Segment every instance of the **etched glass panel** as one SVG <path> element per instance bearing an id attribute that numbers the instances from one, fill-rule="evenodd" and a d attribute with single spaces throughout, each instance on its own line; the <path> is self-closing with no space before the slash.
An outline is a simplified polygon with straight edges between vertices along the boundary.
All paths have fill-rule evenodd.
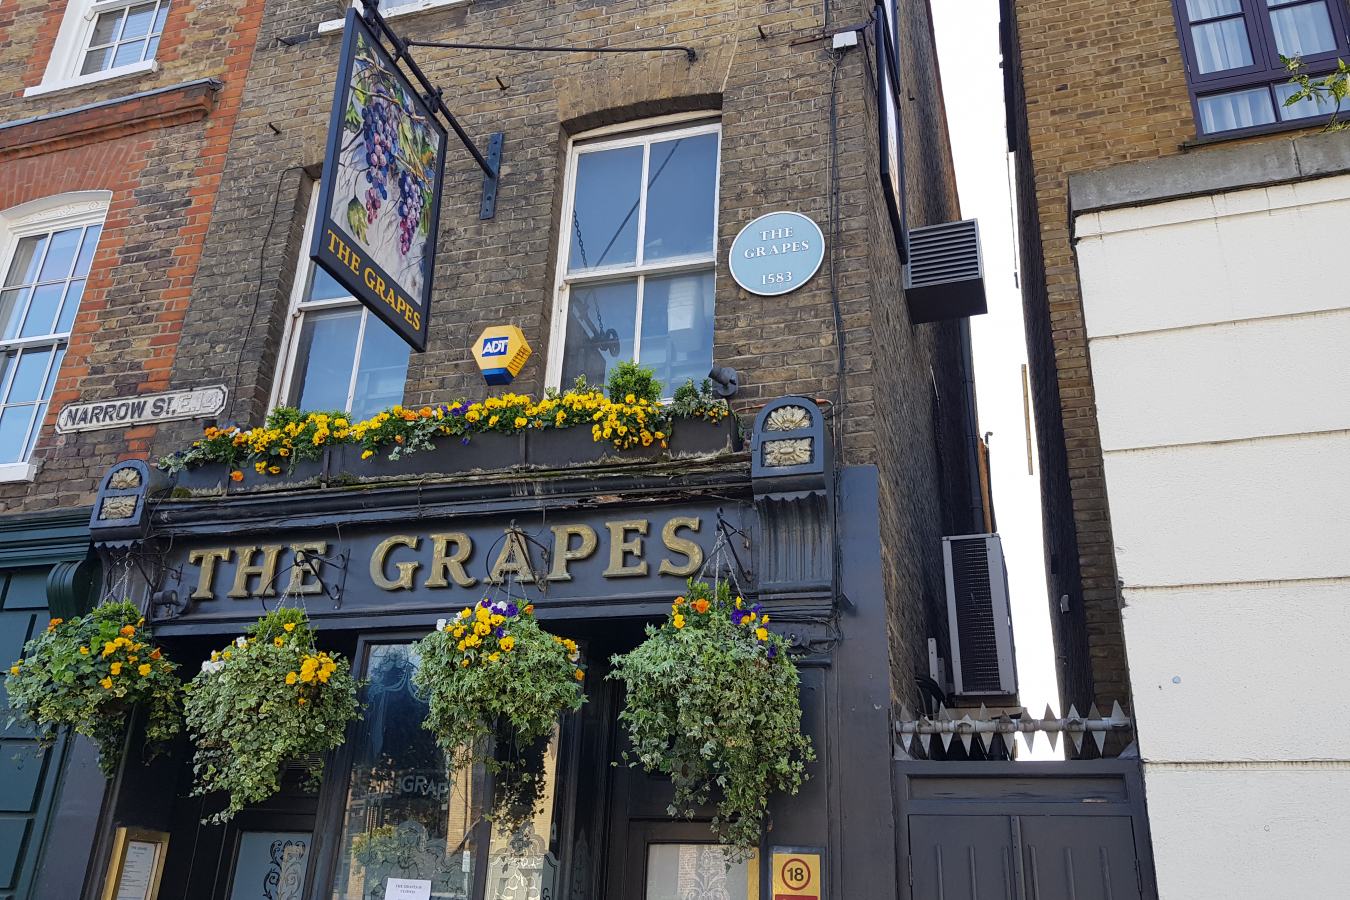
<path id="1" fill-rule="evenodd" d="M 647 876 L 645 900 L 748 900 L 759 895 L 758 885 L 749 886 L 750 866 L 745 862 L 728 865 L 725 849 L 718 844 L 654 844 L 648 844 Z"/>
<path id="2" fill-rule="evenodd" d="M 482 766 L 459 772 L 451 771 L 431 732 L 421 727 L 429 706 L 410 684 L 419 662 L 408 644 L 371 645 L 364 677 L 370 680 L 365 696 L 367 705 L 355 739 L 353 766 L 332 900 L 383 900 L 389 879 L 431 881 L 431 896 L 440 900 L 467 900 L 472 890 L 478 837 L 487 824 L 481 819 L 485 777 Z"/>
<path id="3" fill-rule="evenodd" d="M 493 828 L 488 860 L 486 900 L 553 900 L 557 860 L 549 849 L 555 830 L 553 819 L 559 744 L 556 726 L 546 746 L 539 745 L 527 751 L 516 772 L 499 775 L 494 793 L 494 817 L 499 824 Z"/>
<path id="4" fill-rule="evenodd" d="M 229 900 L 302 900 L 305 883 L 306 857 L 312 834 L 284 832 L 240 832 Z"/>

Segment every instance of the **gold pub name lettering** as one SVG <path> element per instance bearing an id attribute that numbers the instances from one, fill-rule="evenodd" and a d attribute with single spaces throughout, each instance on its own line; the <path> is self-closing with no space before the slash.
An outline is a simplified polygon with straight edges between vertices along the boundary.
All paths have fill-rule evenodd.
<path id="1" fill-rule="evenodd" d="M 341 240 L 333 230 L 328 229 L 328 250 L 335 255 L 340 263 L 362 277 L 364 283 L 387 303 L 415 329 L 421 329 L 420 313 L 379 276 L 371 267 L 365 266 L 364 271 L 361 257 Z"/>
<path id="2" fill-rule="evenodd" d="M 218 567 L 236 560 L 229 598 L 276 597 L 275 581 L 282 552 L 324 555 L 329 551 L 326 540 L 285 544 L 197 549 L 189 551 L 188 563 L 200 567 L 191 600 L 216 600 L 213 584 Z M 432 554 L 420 587 L 430 589 L 473 587 L 479 581 L 464 569 L 473 549 L 473 539 L 463 531 L 429 534 L 425 544 Z M 424 567 L 424 558 L 407 559 L 408 551 L 423 552 L 423 538 L 416 535 L 391 535 L 375 546 L 368 564 L 371 582 L 384 591 L 415 590 L 415 574 Z M 650 574 L 642 543 L 649 532 L 649 519 L 607 521 L 608 567 L 601 573 L 604 578 L 642 577 Z M 555 582 L 572 580 L 569 565 L 592 557 L 601 542 L 596 530 L 585 524 L 552 525 L 553 548 L 551 569 L 542 579 Z M 682 562 L 663 557 L 656 574 L 687 578 L 696 573 L 703 563 L 703 549 L 694 541 L 677 534 L 682 529 L 699 532 L 701 518 L 678 516 L 668 519 L 661 530 L 662 544 L 674 555 L 686 557 Z M 503 584 L 509 576 L 519 583 L 533 583 L 536 577 L 524 539 L 509 529 L 486 583 Z M 306 566 L 291 564 L 287 592 L 296 595 L 322 594 L 322 585 Z M 398 573 L 390 578 L 390 562 Z"/>

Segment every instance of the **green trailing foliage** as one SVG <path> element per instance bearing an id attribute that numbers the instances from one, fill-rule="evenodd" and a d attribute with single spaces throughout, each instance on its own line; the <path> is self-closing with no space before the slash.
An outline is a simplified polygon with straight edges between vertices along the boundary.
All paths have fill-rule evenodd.
<path id="1" fill-rule="evenodd" d="M 1298 56 L 1290 58 L 1280 55 L 1281 62 L 1290 74 L 1290 83 L 1299 85 L 1299 89 L 1285 100 L 1283 106 L 1288 107 L 1301 101 L 1314 100 L 1320 113 L 1331 112 L 1330 118 L 1324 127 L 1323 131 L 1337 131 L 1350 128 L 1350 123 L 1339 118 L 1344 103 L 1350 91 L 1350 68 L 1343 60 L 1337 59 L 1337 69 L 1320 78 L 1310 78 L 1305 71 L 1307 67 Z"/>
<path id="2" fill-rule="evenodd" d="M 323 770 L 317 756 L 342 744 L 348 724 L 360 716 L 356 681 L 345 658 L 316 649 L 306 613 L 300 609 L 281 607 L 268 614 L 225 649 L 214 652 L 187 688 L 186 714 L 189 731 L 196 745 L 194 796 L 223 790 L 229 794 L 226 808 L 203 821 L 225 823 L 247 804 L 257 803 L 278 792 L 285 763 L 291 760 L 308 759 L 310 782 L 315 785 Z"/>
<path id="3" fill-rule="evenodd" d="M 634 403 L 643 399 L 652 404 L 659 402 L 662 394 L 662 383 L 656 378 L 655 367 L 644 367 L 635 361 L 630 359 L 618 363 L 610 370 L 606 386 L 606 390 L 611 401 Z M 626 400 L 631 395 L 634 400 Z"/>
<path id="4" fill-rule="evenodd" d="M 490 739 L 507 740 L 521 753 L 552 731 L 560 713 L 578 710 L 585 700 L 580 687 L 585 674 L 575 642 L 544 633 L 535 620 L 531 604 L 520 608 L 513 600 L 493 602 L 485 599 L 442 625 L 414 646 L 421 660 L 413 680 L 414 686 L 428 698 L 430 710 L 422 726 L 433 732 L 455 768 L 464 768 L 481 761 L 494 771 L 508 770 L 519 753 L 497 753 L 489 757 Z"/>
<path id="5" fill-rule="evenodd" d="M 783 638 L 767 630 L 768 618 L 757 605 L 747 607 L 724 580 L 715 587 L 690 579 L 687 596 L 678 599 L 662 625 L 647 627 L 647 640 L 630 653 L 614 656 L 611 676 L 627 685 L 626 708 L 619 714 L 631 738 L 633 765 L 672 776 L 676 791 L 670 814 L 690 817 L 717 792 L 717 808 L 711 825 L 734 862 L 746 859 L 758 846 L 769 794 L 776 791 L 795 793 L 806 777 L 804 763 L 815 759 L 809 738 L 802 733 L 798 675 Z"/>
<path id="6" fill-rule="evenodd" d="M 93 740 L 99 748 L 99 763 L 104 775 L 110 777 L 121 757 L 128 715 L 135 705 L 143 705 L 148 715 L 145 731 L 147 757 L 153 757 L 165 743 L 182 729 L 177 697 L 182 686 L 174 673 L 177 668 L 154 644 L 138 608 L 132 602 L 105 602 L 88 614 L 68 621 L 54 618 L 43 633 L 25 643 L 23 659 L 14 663 L 5 682 L 13 716 L 8 720 L 34 728 L 41 742 L 49 744 L 56 738 L 56 727 L 69 727 Z"/>

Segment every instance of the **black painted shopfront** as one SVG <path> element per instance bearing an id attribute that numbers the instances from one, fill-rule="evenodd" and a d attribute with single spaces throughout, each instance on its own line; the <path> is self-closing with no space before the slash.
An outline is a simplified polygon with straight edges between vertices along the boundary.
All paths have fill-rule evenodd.
<path id="1" fill-rule="evenodd" d="M 728 446 L 720 453 L 417 477 L 329 478 L 276 490 L 177 492 L 141 463 L 142 484 L 118 494 L 108 476 L 96 502 L 93 533 L 110 581 L 147 604 L 155 634 L 187 673 L 277 603 L 305 606 L 324 647 L 348 655 L 363 680 L 364 715 L 328 760 L 319 791 L 306 791 L 298 763 L 282 792 L 220 827 L 200 821 L 221 806 L 216 797 L 193 797 L 189 744 L 146 766 L 131 752 L 111 785 L 99 826 L 100 860 L 119 826 L 170 834 L 159 898 L 383 898 L 392 879 L 429 880 L 434 898 L 525 900 L 769 896 L 773 847 L 821 848 L 823 897 L 894 897 L 897 890 L 893 801 L 890 789 L 890 676 L 879 535 L 877 470 L 869 466 L 834 468 L 820 409 L 803 398 L 783 398 L 761 412 L 789 403 L 810 413 L 802 433 L 752 435 L 748 447 Z M 622 685 L 606 677 L 611 656 L 637 646 L 646 624 L 662 617 L 689 577 L 735 577 L 739 591 L 765 605 L 775 630 L 789 639 L 800 676 L 803 723 L 818 756 L 799 795 L 772 797 L 762 846 L 754 860 L 727 869 L 705 816 L 671 817 L 672 782 L 623 763 Z M 531 750 L 540 801 L 533 816 L 509 833 L 483 817 L 493 807 L 494 777 L 483 768 L 452 773 L 422 721 L 427 705 L 410 686 L 417 661 L 409 646 L 442 619 L 486 596 L 526 598 L 547 630 L 576 640 L 585 658 L 585 704 Z M 100 526 L 96 509 L 117 495 L 134 514 Z M 764 453 L 770 440 L 806 441 L 799 455 Z"/>

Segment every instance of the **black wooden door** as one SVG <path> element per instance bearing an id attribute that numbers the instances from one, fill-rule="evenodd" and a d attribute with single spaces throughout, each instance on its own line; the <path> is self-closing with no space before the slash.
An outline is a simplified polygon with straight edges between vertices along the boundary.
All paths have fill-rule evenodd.
<path id="1" fill-rule="evenodd" d="M 910 815 L 909 820 L 911 878 L 911 895 L 914 900 L 1135 900 L 1141 896 L 1142 884 L 1131 817 L 1127 816 L 1028 815 Z"/>

